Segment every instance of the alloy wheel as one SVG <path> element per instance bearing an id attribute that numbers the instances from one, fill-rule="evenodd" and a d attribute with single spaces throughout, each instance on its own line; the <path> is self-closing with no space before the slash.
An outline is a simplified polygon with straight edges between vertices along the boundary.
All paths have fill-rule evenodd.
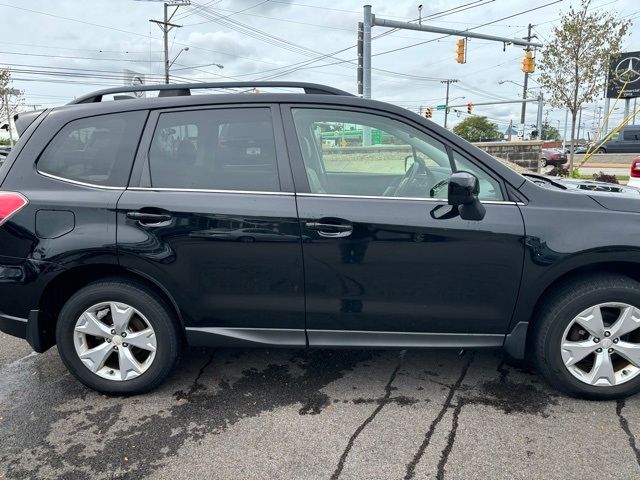
<path id="1" fill-rule="evenodd" d="M 564 331 L 560 347 L 563 362 L 568 371 L 581 382 L 594 386 L 610 387 L 620 385 L 631 380 L 640 374 L 640 309 L 626 303 L 610 302 L 596 305 L 585 309 L 572 320 Z"/>
<path id="2" fill-rule="evenodd" d="M 101 302 L 85 310 L 76 322 L 74 329 L 74 344 L 76 352 L 85 367 L 100 377 L 112 380 L 121 381 L 130 380 L 139 376 L 149 369 L 155 358 L 157 344 L 155 332 L 150 323 L 141 312 L 129 305 L 119 302 Z"/>

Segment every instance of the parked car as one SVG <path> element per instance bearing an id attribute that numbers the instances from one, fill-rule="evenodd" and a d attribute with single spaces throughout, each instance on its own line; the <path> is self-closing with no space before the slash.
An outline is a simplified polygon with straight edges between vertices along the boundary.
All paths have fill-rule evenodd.
<path id="1" fill-rule="evenodd" d="M 640 156 L 639 156 L 632 160 L 630 170 L 630 175 L 628 183 L 629 186 L 640 187 Z"/>
<path id="2" fill-rule="evenodd" d="M 624 127 L 618 132 L 613 137 L 598 148 L 596 153 L 640 153 L 640 125 L 629 125 Z"/>
<path id="3" fill-rule="evenodd" d="M 640 196 L 635 188 L 584 188 L 537 175 L 522 176 L 484 152 L 437 125 L 400 107 L 356 97 L 327 86 L 288 82 L 226 83 L 135 87 L 136 91 L 160 91 L 160 96 L 118 101 L 101 101 L 108 95 L 128 92 L 127 87 L 98 91 L 75 100 L 73 105 L 20 114 L 15 123 L 21 138 L 0 171 L 0 330 L 25 339 L 39 353 L 55 345 L 69 371 L 84 384 L 103 393 L 140 393 L 158 386 L 174 368 L 184 344 L 211 346 L 271 346 L 301 348 L 501 348 L 514 358 L 530 357 L 550 384 L 571 395 L 595 399 L 624 397 L 640 390 L 640 220 Z M 340 148 L 323 147 L 320 132 L 342 130 L 346 124 L 363 132 L 380 131 L 392 149 L 365 141 Z M 306 93 L 189 95 L 196 88 L 300 88 Z M 212 241 L 212 232 L 271 231 L 280 241 Z"/>
<path id="4" fill-rule="evenodd" d="M 554 148 L 549 149 L 542 149 L 541 155 L 540 162 L 541 167 L 552 166 L 557 166 L 565 164 L 567 161 L 567 155 L 560 149 Z"/>

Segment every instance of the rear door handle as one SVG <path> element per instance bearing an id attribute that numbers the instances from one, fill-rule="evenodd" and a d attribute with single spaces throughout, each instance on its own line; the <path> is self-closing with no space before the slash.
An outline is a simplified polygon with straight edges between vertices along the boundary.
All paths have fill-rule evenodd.
<path id="1" fill-rule="evenodd" d="M 127 218 L 137 221 L 143 224 L 151 225 L 165 223 L 170 221 L 172 217 L 168 214 L 164 213 L 150 213 L 138 211 L 133 211 L 126 214 Z"/>
<path id="2" fill-rule="evenodd" d="M 352 225 L 346 221 L 341 221 L 341 223 L 330 223 L 322 219 L 318 221 L 305 222 L 306 229 L 317 231 L 320 236 L 332 238 L 348 237 L 353 231 L 353 225 Z"/>

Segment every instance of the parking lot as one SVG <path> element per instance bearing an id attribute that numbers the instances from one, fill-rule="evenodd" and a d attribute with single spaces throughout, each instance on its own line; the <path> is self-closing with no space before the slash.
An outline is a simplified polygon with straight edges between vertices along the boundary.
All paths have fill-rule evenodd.
<path id="1" fill-rule="evenodd" d="M 551 391 L 537 374 L 508 366 L 497 352 L 412 351 L 300 350 L 189 350 L 172 378 L 153 393 L 129 398 L 107 397 L 84 388 L 67 373 L 54 349 L 42 355 L 32 354 L 23 341 L 0 335 L 0 479 L 53 478 L 101 478 L 368 479 L 441 478 L 453 479 L 520 478 L 632 479 L 640 476 L 640 451 L 635 436 L 640 429 L 640 398 L 601 403 L 572 400 Z"/>

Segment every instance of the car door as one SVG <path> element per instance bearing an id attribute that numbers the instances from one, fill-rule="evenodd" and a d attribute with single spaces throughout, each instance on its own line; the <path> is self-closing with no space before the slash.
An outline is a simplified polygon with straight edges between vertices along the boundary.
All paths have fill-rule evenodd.
<path id="1" fill-rule="evenodd" d="M 280 115 L 273 116 L 274 107 L 266 105 L 241 105 L 236 106 L 171 109 L 152 112 L 136 159 L 130 187 L 123 194 L 118 205 L 118 248 L 120 264 L 151 279 L 166 290 L 179 308 L 190 343 L 212 345 L 255 343 L 276 343 L 284 345 L 305 345 L 302 255 L 299 226 L 289 164 L 286 157 Z M 259 229 L 262 235 L 246 235 L 243 231 Z"/>
<path id="2" fill-rule="evenodd" d="M 383 345 L 416 346 L 446 345 L 501 346 L 516 301 L 522 268 L 524 227 L 518 206 L 507 198 L 502 181 L 451 146 L 406 119 L 377 111 L 338 106 L 329 108 L 290 105 L 283 109 L 287 138 L 297 191 L 296 197 L 302 232 L 305 273 L 307 335 L 310 345 Z M 487 210 L 482 221 L 466 221 L 453 214 L 447 204 L 447 179 L 454 170 L 470 171 L 480 179 L 480 197 Z M 341 142 L 322 142 L 326 132 L 345 139 Z"/>

